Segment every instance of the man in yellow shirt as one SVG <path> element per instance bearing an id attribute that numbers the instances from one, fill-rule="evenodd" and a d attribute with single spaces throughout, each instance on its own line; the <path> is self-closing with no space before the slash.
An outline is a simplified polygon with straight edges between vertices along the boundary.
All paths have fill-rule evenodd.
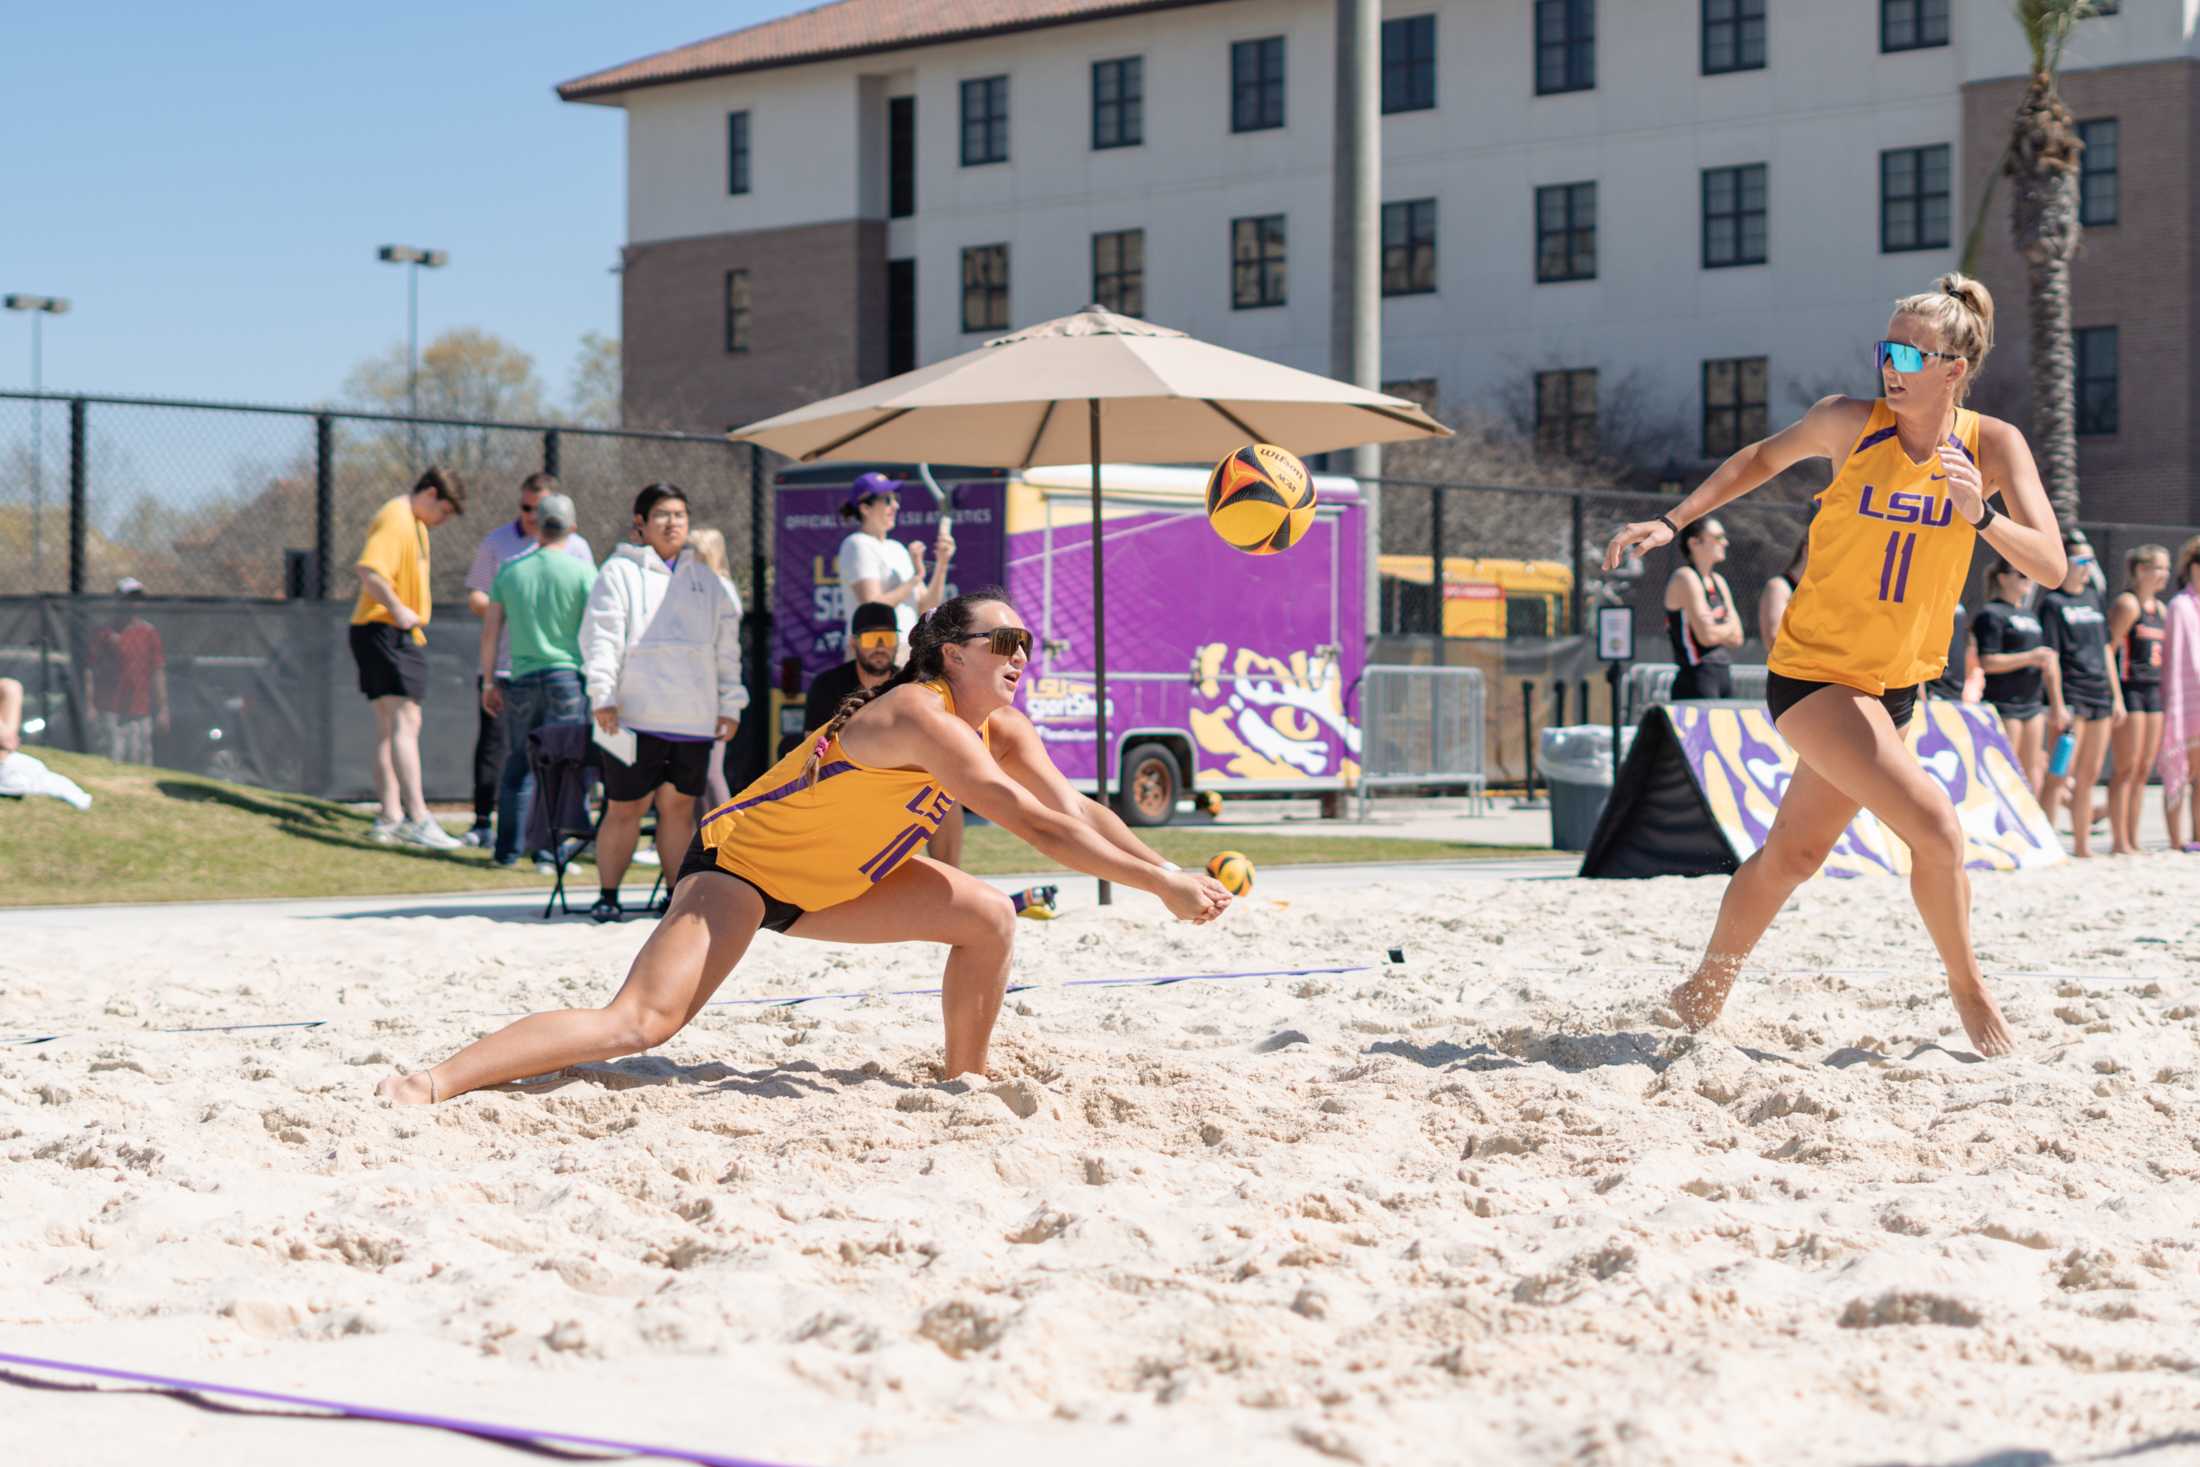
<path id="1" fill-rule="evenodd" d="M 423 797 L 419 755 L 420 705 L 427 688 L 426 625 L 432 615 L 429 532 L 463 509 L 463 488 L 455 472 L 430 466 L 408 495 L 390 499 L 374 516 L 356 566 L 361 588 L 351 619 L 349 637 L 362 692 L 375 710 L 376 726 L 373 772 L 380 807 L 372 828 L 374 839 L 386 844 L 400 841 L 439 850 L 460 846 L 430 816 Z"/>

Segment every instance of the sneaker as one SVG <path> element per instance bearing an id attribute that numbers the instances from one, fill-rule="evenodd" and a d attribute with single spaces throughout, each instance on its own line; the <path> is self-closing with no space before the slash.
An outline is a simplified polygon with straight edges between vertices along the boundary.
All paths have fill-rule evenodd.
<path id="1" fill-rule="evenodd" d="M 519 857 L 515 854 L 492 856 L 492 865 L 499 869 L 515 869 L 519 864 Z"/>
<path id="2" fill-rule="evenodd" d="M 378 815 L 372 822 L 369 832 L 369 837 L 377 843 L 386 845 L 396 843 L 400 838 L 403 822 L 390 820 Z"/>
<path id="3" fill-rule="evenodd" d="M 405 843 L 435 850 L 453 850 L 461 848 L 461 842 L 447 833 L 431 816 L 423 820 L 405 822 L 396 828 L 396 838 Z"/>
<path id="4" fill-rule="evenodd" d="M 637 849 L 632 857 L 631 864 L 638 866 L 656 868 L 661 866 L 661 858 L 655 850 L 650 848 Z"/>
<path id="5" fill-rule="evenodd" d="M 547 850 L 538 850 L 533 855 L 532 859 L 537 872 L 544 875 L 555 875 L 557 867 L 555 854 Z"/>
<path id="6" fill-rule="evenodd" d="M 617 922 L 623 920 L 623 907 L 615 898 L 600 897 L 588 910 L 588 916 L 597 923 Z"/>
<path id="7" fill-rule="evenodd" d="M 493 826 L 485 823 L 475 825 L 461 837 L 461 845 L 472 848 L 492 847 L 494 838 Z"/>

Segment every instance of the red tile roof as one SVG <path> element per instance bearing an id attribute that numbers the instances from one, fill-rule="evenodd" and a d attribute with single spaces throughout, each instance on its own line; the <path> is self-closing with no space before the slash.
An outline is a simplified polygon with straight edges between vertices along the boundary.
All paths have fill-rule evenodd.
<path id="1" fill-rule="evenodd" d="M 811 9 L 589 74 L 558 86 L 558 95 L 569 102 L 598 100 L 643 87 L 953 41 L 1203 3 L 1213 0 L 837 0 Z"/>

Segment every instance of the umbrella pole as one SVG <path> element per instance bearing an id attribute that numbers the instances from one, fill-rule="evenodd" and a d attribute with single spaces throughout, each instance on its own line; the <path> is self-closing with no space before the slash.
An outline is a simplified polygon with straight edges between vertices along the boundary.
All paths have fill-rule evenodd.
<path id="1" fill-rule="evenodd" d="M 1094 625 L 1093 633 L 1096 715 L 1095 760 L 1098 801 L 1105 807 L 1109 803 L 1110 763 L 1107 734 L 1106 662 L 1104 572 L 1102 545 L 1101 434 L 1100 405 L 1096 397 L 1089 400 L 1091 486 L 1091 543 Z M 1098 883 L 1098 901 L 1101 906 L 1112 905 L 1112 884 L 1103 878 Z"/>

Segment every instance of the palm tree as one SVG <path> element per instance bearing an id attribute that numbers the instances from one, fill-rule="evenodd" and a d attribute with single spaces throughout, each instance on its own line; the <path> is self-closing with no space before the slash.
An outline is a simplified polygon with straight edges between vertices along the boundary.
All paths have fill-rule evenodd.
<path id="1" fill-rule="evenodd" d="M 2057 519 L 2067 526 L 2076 522 L 2079 502 L 2075 432 L 2075 370 L 2071 324 L 2070 265 L 2080 242 L 2078 171 L 2082 149 L 2073 118 L 2059 95 L 2057 79 L 2064 46 L 2076 24 L 2097 12 L 2092 0 L 2013 0 L 2014 14 L 2028 41 L 2032 63 L 2031 80 L 2013 118 L 2011 135 L 1999 172 L 2011 179 L 2011 239 L 2025 262 L 2028 280 L 2033 448 Z M 1990 180 L 1968 239 L 1962 269 L 1974 274 L 1994 179 Z"/>

